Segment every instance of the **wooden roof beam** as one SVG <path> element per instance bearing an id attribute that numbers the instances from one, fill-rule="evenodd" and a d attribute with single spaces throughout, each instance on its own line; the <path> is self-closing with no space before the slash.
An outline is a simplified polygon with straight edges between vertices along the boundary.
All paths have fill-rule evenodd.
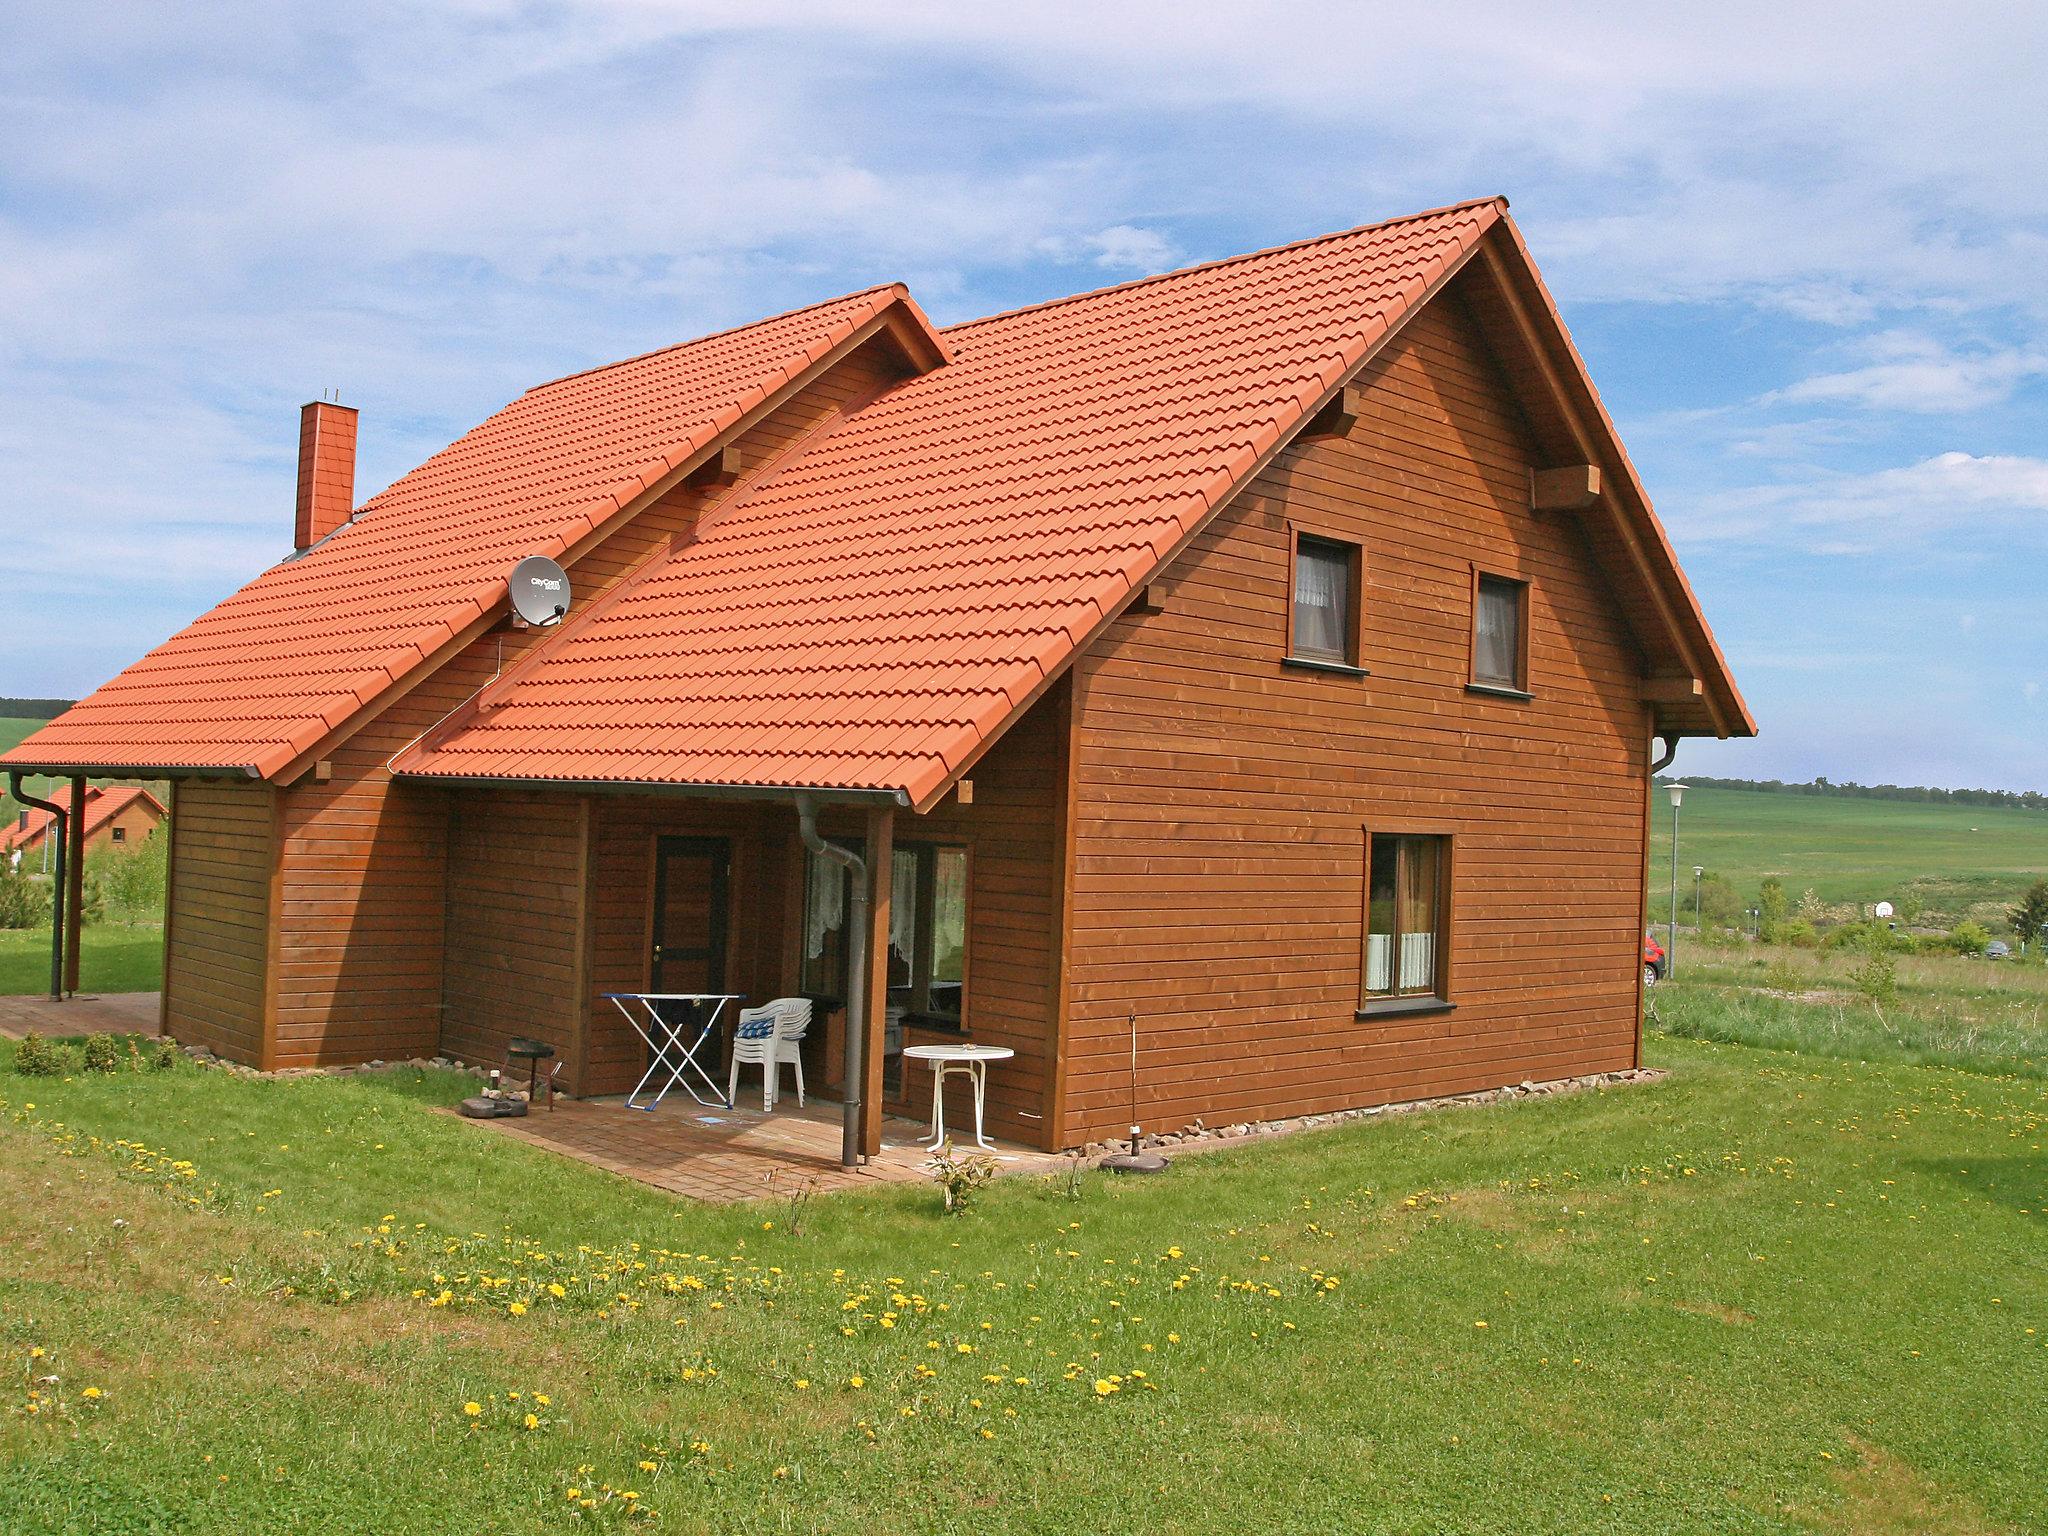
<path id="1" fill-rule="evenodd" d="M 1638 695 L 1643 702 L 1657 704 L 1688 704 L 1702 701 L 1705 690 L 1703 680 L 1697 677 L 1666 674 L 1659 674 L 1642 679 Z"/>
<path id="2" fill-rule="evenodd" d="M 1532 512 L 1575 512 L 1589 509 L 1599 501 L 1602 488 L 1601 470 L 1597 464 L 1584 463 L 1530 471 L 1530 501 Z"/>

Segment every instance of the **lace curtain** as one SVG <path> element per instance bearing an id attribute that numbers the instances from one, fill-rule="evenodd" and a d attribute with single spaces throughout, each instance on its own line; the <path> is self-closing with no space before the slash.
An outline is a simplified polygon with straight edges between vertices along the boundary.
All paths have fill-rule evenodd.
<path id="1" fill-rule="evenodd" d="M 1293 649 L 1297 655 L 1343 660 L 1347 655 L 1349 560 L 1341 549 L 1302 540 L 1295 559 Z"/>

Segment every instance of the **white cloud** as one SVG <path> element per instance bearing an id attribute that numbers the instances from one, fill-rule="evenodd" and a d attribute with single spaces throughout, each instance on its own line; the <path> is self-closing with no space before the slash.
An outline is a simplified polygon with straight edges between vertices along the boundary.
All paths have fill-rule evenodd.
<path id="1" fill-rule="evenodd" d="M 1990 536 L 2001 530 L 2048 527 L 2048 459 L 2011 455 L 1974 455 L 1954 450 L 1911 464 L 1858 474 L 1815 474 L 1803 479 L 1718 493 L 1685 505 L 1678 520 L 1687 539 L 1789 547 L 1822 554 L 1863 554 L 1882 549 L 1893 553 L 1940 538 L 1989 550 Z"/>
<path id="2" fill-rule="evenodd" d="M 1812 376 L 1764 397 L 1766 402 L 1846 404 L 1872 410 L 1951 414 L 1976 411 L 2008 401 L 2023 383 L 2048 373 L 2048 352 L 2006 347 L 1959 352 L 1923 335 L 1888 333 L 1871 339 L 1863 348 L 1873 360 L 1857 368 Z"/>

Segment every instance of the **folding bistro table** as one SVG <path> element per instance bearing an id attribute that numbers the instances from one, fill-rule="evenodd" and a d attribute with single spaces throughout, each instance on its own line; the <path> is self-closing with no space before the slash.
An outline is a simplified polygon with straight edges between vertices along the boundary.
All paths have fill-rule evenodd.
<path id="1" fill-rule="evenodd" d="M 701 1106 L 731 1109 L 733 1105 L 697 1055 L 714 1037 L 726 1005 L 740 999 L 740 994 L 606 994 L 649 1047 L 653 1060 L 626 1100 L 626 1108 L 652 1111 L 678 1082 Z M 649 1083 L 664 1070 L 668 1075 L 648 1103 L 636 1102 Z M 685 1074 L 692 1074 L 713 1095 L 708 1099 Z"/>

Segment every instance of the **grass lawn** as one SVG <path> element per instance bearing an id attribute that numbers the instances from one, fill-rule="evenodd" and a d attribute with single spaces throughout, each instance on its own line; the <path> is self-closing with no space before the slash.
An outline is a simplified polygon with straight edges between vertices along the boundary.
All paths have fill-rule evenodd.
<path id="1" fill-rule="evenodd" d="M 64 1081 L 0 1075 L 0 1348 L 15 1376 L 0 1423 L 0 1530 L 542 1532 L 616 1524 L 663 1530 L 1040 1532 L 1501 1531 L 1980 1531 L 2041 1529 L 2048 1399 L 2048 1086 L 2034 1079 L 1657 1038 L 1663 1084 L 1373 1122 L 1185 1160 L 1160 1180 L 1004 1180 L 966 1218 L 943 1218 L 931 1189 L 722 1209 L 671 1201 L 434 1112 L 462 1087 L 434 1074 L 252 1082 L 198 1069 Z"/>
<path id="2" fill-rule="evenodd" d="M 1916 894 L 1933 913 L 1995 921 L 2030 881 L 2048 874 L 2048 811 L 1844 799 L 1701 787 L 1687 791 L 1681 814 L 1681 905 L 1689 914 L 1691 869 L 1696 863 L 1729 879 L 1750 903 L 1763 877 L 1778 874 L 1794 902 L 1810 887 L 1825 901 L 1867 903 Z M 1665 916 L 1670 879 L 1670 806 L 1661 786 L 1654 794 L 1650 889 L 1653 921 Z"/>
<path id="3" fill-rule="evenodd" d="M 82 933 L 80 956 L 80 987 L 87 992 L 155 991 L 162 987 L 162 924 L 107 922 L 87 926 Z M 46 994 L 49 986 L 50 936 L 47 926 L 31 930 L 0 930 L 0 996 Z"/>
<path id="4" fill-rule="evenodd" d="M 1897 956 L 1897 997 L 1876 1002 L 1856 989 L 1857 969 L 1866 962 L 1861 952 L 1803 950 L 1781 946 L 1702 947 L 1681 935 L 1682 985 L 1660 985 L 1650 995 L 1652 1025 L 1669 1034 L 1871 1060 L 1948 1064 L 1982 1072 L 2048 1079 L 2048 966 L 1948 956 Z"/>

